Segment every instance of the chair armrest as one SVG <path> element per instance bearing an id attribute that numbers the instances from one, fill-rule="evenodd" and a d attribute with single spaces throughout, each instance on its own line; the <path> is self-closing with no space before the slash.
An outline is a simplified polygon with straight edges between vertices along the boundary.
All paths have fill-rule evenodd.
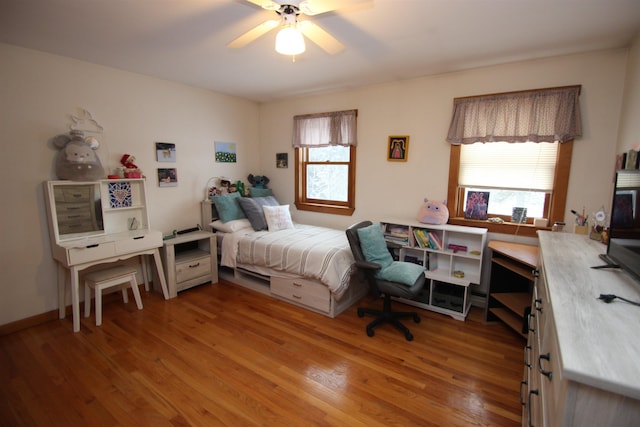
<path id="1" fill-rule="evenodd" d="M 376 263 L 364 261 L 355 261 L 355 265 L 359 268 L 361 268 L 371 270 L 379 270 L 382 268 L 381 265 Z"/>

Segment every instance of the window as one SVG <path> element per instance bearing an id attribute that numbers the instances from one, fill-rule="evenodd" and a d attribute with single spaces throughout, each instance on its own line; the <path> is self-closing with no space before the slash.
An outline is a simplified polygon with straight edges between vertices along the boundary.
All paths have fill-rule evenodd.
<path id="1" fill-rule="evenodd" d="M 346 215 L 351 215 L 355 209 L 356 120 L 357 110 L 315 114 L 294 117 L 295 171 L 296 176 L 295 191 L 295 206 L 300 210 Z"/>
<path id="2" fill-rule="evenodd" d="M 528 224 L 533 217 L 546 217 L 551 223 L 563 220 L 574 137 L 581 135 L 581 120 L 579 106 L 580 85 L 476 96 L 454 99 L 454 111 L 447 139 L 452 144 L 451 149 L 448 195 L 451 223 L 467 225 L 478 225 L 478 220 L 465 220 L 466 193 L 471 190 L 489 192 L 488 206 L 482 203 L 478 212 L 509 221 L 515 207 L 527 208 Z M 527 232 L 526 225 L 508 223 L 500 226 L 483 220 L 482 225 L 492 231 L 536 236 L 534 228 Z"/>
<path id="3" fill-rule="evenodd" d="M 451 145 L 449 185 L 448 195 L 451 223 L 463 225 L 478 225 L 473 221 L 464 219 L 467 191 L 489 191 L 488 217 L 499 217 L 507 223 L 500 225 L 482 223 L 492 231 L 510 233 L 517 230 L 519 234 L 535 236 L 535 230 L 518 230 L 518 225 L 510 223 L 513 207 L 527 207 L 527 224 L 532 224 L 532 218 L 548 218 L 550 226 L 554 221 L 563 221 L 573 141 L 562 143 L 499 143 L 456 145 Z"/>

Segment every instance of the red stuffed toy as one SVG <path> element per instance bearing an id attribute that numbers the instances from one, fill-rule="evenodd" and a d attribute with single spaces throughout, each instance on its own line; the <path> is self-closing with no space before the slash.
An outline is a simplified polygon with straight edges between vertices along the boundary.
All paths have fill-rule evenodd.
<path id="1" fill-rule="evenodd" d="M 131 155 L 127 154 L 124 154 L 121 159 L 121 163 L 125 168 L 130 169 L 136 169 L 139 167 L 134 163 L 135 161 L 135 157 Z"/>
<path id="2" fill-rule="evenodd" d="M 142 178 L 142 173 L 138 167 L 135 163 L 135 158 L 133 155 L 125 154 L 121 158 L 121 164 L 124 166 L 125 170 L 124 172 L 125 178 Z"/>

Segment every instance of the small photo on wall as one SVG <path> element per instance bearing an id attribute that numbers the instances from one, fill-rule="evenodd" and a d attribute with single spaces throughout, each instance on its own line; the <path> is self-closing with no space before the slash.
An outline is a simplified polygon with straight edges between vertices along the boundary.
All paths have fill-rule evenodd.
<path id="1" fill-rule="evenodd" d="M 171 143 L 155 142 L 157 162 L 176 162 L 176 148 L 175 144 Z"/>
<path id="2" fill-rule="evenodd" d="M 288 168 L 288 153 L 276 153 L 276 167 L 279 168 Z"/>
<path id="3" fill-rule="evenodd" d="M 388 136 L 388 148 L 387 157 L 388 161 L 397 161 L 406 162 L 408 158 L 408 154 L 409 136 Z"/>
<path id="4" fill-rule="evenodd" d="M 215 142 L 215 162 L 232 163 L 236 163 L 236 144 L 231 142 Z"/>
<path id="5" fill-rule="evenodd" d="M 158 168 L 158 182 L 160 187 L 173 187 L 177 186 L 177 170 L 174 168 Z"/>

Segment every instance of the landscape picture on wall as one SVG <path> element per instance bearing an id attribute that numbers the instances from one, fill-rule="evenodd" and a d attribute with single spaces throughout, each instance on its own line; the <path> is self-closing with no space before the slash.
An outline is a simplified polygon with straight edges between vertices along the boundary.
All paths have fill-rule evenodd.
<path id="1" fill-rule="evenodd" d="M 236 144 L 231 142 L 215 142 L 215 161 L 225 163 L 236 163 Z"/>
<path id="2" fill-rule="evenodd" d="M 467 191 L 467 200 L 464 219 L 487 220 L 488 216 L 488 210 L 489 192 L 475 191 Z"/>

